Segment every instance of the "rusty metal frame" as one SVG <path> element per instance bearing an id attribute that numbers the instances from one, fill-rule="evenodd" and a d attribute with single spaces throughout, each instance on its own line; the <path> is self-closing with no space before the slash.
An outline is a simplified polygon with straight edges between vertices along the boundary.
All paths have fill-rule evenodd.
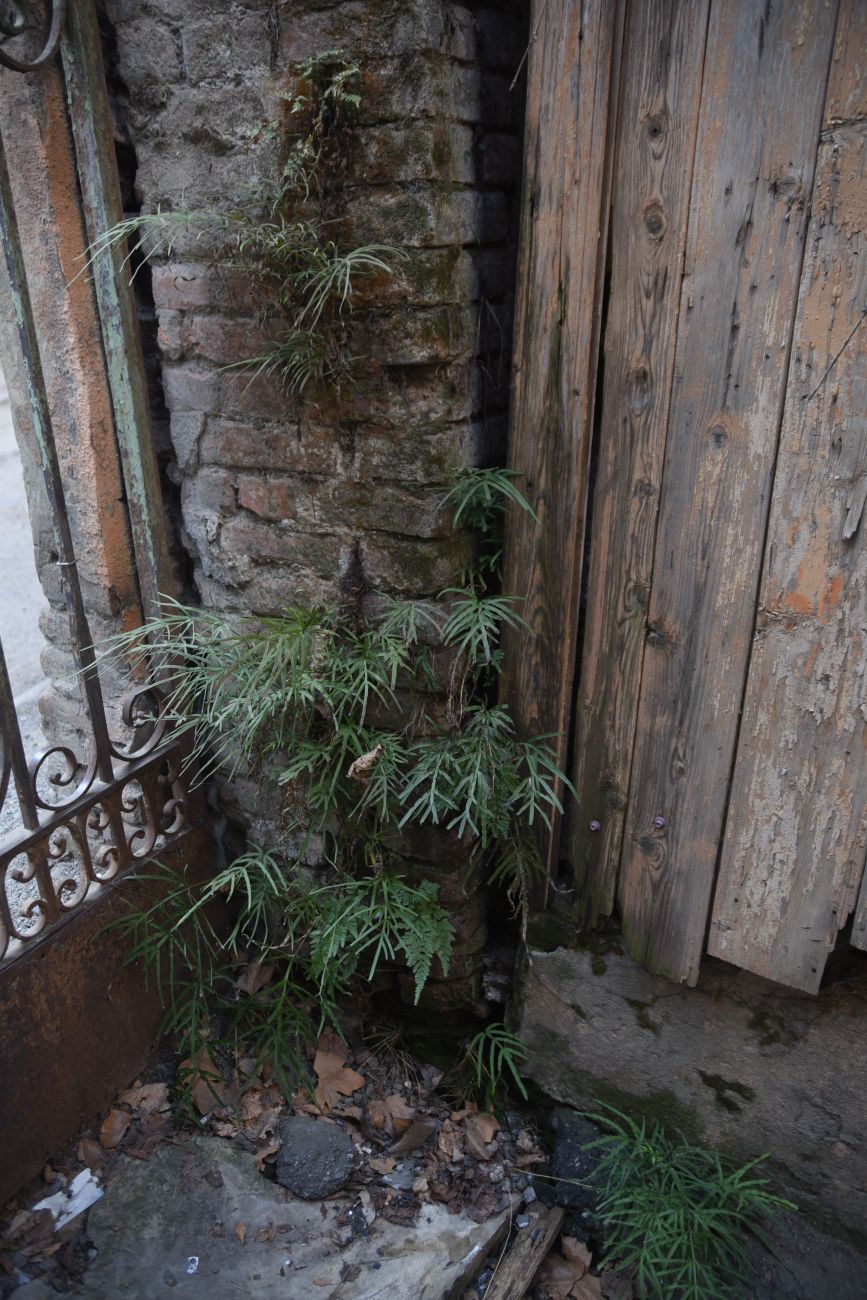
<path id="1" fill-rule="evenodd" d="M 65 500 L 64 486 L 53 433 L 34 315 L 4 148 L 0 140 L 0 229 L 31 417 L 49 503 L 54 543 L 70 625 L 72 645 L 92 740 L 89 757 L 79 756 L 69 745 L 52 745 L 27 762 L 2 646 L 0 656 L 0 809 L 16 789 L 21 825 L 0 841 L 0 971 L 50 937 L 70 915 L 100 897 L 106 887 L 133 867 L 175 844 L 192 828 L 190 778 L 178 739 L 168 731 L 164 696 L 152 682 L 134 687 L 123 702 L 122 721 L 132 734 L 126 744 L 110 737 Z M 159 610 L 159 591 L 169 590 L 171 575 L 134 304 L 118 262 L 96 268 L 94 285 L 100 320 L 143 608 L 150 615 Z M 119 193 L 95 14 L 91 0 L 71 7 L 60 41 L 85 222 L 91 239 L 119 217 Z M 62 4 L 52 8 L 52 30 Z"/>

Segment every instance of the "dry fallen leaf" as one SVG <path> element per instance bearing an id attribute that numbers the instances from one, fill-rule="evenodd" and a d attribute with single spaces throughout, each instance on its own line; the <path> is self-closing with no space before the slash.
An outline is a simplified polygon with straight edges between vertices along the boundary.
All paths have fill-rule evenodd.
<path id="1" fill-rule="evenodd" d="M 395 1136 L 399 1137 L 408 1130 L 416 1115 L 416 1109 L 406 1103 L 403 1097 L 398 1094 L 392 1094 L 384 1098 L 384 1103 L 391 1118 Z"/>
<path id="2" fill-rule="evenodd" d="M 465 1124 L 465 1133 L 467 1149 L 472 1156 L 478 1160 L 485 1161 L 490 1160 L 492 1152 L 488 1149 L 500 1126 L 494 1118 L 488 1114 L 468 1115 Z"/>
<path id="3" fill-rule="evenodd" d="M 246 1240 L 247 1232 L 247 1226 L 245 1222 L 241 1221 L 236 1226 L 234 1230 L 236 1236 L 241 1244 L 244 1245 Z"/>
<path id="4" fill-rule="evenodd" d="M 347 778 L 356 780 L 363 784 L 368 784 L 371 770 L 383 752 L 382 744 L 377 744 L 373 749 L 353 761 L 347 772 Z"/>
<path id="5" fill-rule="evenodd" d="M 407 1155 L 415 1151 L 424 1144 L 435 1130 L 435 1125 L 430 1122 L 415 1120 L 410 1125 L 399 1141 L 390 1148 L 391 1154 L 395 1156 L 402 1156 Z"/>
<path id="6" fill-rule="evenodd" d="M 101 1126 L 99 1140 L 103 1148 L 111 1149 L 117 1146 L 122 1139 L 131 1121 L 132 1116 L 124 1110 L 112 1109 L 106 1117 Z"/>
<path id="7" fill-rule="evenodd" d="M 573 1237 L 564 1235 L 561 1239 L 561 1252 L 567 1261 L 583 1266 L 584 1272 L 588 1271 L 592 1258 L 592 1254 L 586 1244 Z"/>
<path id="8" fill-rule="evenodd" d="M 107 1157 L 105 1150 L 94 1138 L 84 1138 L 79 1141 L 76 1151 L 78 1159 L 97 1174 L 104 1166 Z"/>
<path id="9" fill-rule="evenodd" d="M 349 1096 L 366 1083 L 365 1077 L 344 1065 L 350 1054 L 348 1047 L 332 1031 L 326 1031 L 320 1039 L 314 1062 L 314 1069 L 318 1082 L 314 1095 L 315 1100 L 320 1109 L 327 1112 L 333 1108 L 340 1096 Z"/>
<path id="10" fill-rule="evenodd" d="M 541 1276 L 552 1300 L 591 1300 L 602 1295 L 600 1279 L 591 1275 L 587 1271 L 592 1259 L 591 1253 L 584 1244 L 571 1237 L 565 1236 L 561 1240 L 561 1250 L 552 1250 L 543 1263 Z"/>
<path id="11" fill-rule="evenodd" d="M 367 1161 L 369 1166 L 375 1173 L 384 1174 L 389 1173 L 393 1171 L 396 1165 L 396 1159 L 389 1157 L 385 1158 L 371 1158 Z"/>
<path id="12" fill-rule="evenodd" d="M 271 1156 L 275 1155 L 281 1148 L 282 1142 L 278 1136 L 274 1135 L 257 1144 L 257 1165 L 259 1172 L 263 1172 L 265 1165 Z"/>
<path id="13" fill-rule="evenodd" d="M 189 1072 L 192 1100 L 200 1115 L 206 1116 L 219 1107 L 234 1107 L 239 1099 L 240 1089 L 237 1079 L 228 1084 L 223 1080 L 206 1047 L 202 1047 L 194 1058 L 189 1058 L 181 1063 L 180 1073 Z"/>
<path id="14" fill-rule="evenodd" d="M 153 1083 L 131 1088 L 121 1093 L 118 1098 L 119 1102 L 124 1103 L 143 1114 L 148 1114 L 165 1108 L 169 1105 L 168 1098 L 169 1087 L 167 1083 Z"/>
<path id="15" fill-rule="evenodd" d="M 236 988 L 252 997 L 269 983 L 276 968 L 276 962 L 265 963 L 260 957 L 247 964 L 241 974 L 236 981 Z"/>

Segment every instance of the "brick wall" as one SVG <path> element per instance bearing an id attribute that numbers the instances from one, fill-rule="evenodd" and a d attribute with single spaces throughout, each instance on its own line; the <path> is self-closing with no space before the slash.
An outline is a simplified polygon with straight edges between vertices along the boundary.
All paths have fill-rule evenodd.
<path id="1" fill-rule="evenodd" d="M 334 47 L 345 49 L 363 68 L 362 104 L 350 138 L 339 233 L 346 245 L 373 242 L 399 246 L 407 252 L 392 278 L 367 282 L 352 317 L 350 351 L 365 358 L 359 382 L 303 402 L 288 399 L 275 382 L 221 369 L 254 351 L 261 334 L 256 287 L 238 271 L 212 264 L 213 247 L 190 232 L 181 235 L 169 259 L 154 259 L 151 279 L 161 380 L 172 450 L 167 474 L 179 493 L 180 524 L 198 600 L 220 610 L 275 614 L 292 601 L 334 600 L 347 586 L 416 597 L 434 595 L 449 583 L 466 554 L 467 538 L 454 536 L 438 505 L 453 469 L 501 457 L 505 432 L 521 94 L 508 88 L 525 42 L 520 5 L 466 6 L 443 0 L 358 0 L 277 4 L 195 0 L 104 0 L 111 74 L 125 167 L 143 211 L 223 205 L 258 177 L 275 173 L 284 145 L 285 100 L 296 61 Z M 462 934 L 454 975 L 466 976 L 485 937 L 479 896 L 469 902 L 456 882 L 463 852 L 425 835 L 408 850 L 420 875 L 438 874 Z M 259 841 L 273 841 L 280 810 L 258 783 L 242 777 L 223 792 L 229 813 Z"/>

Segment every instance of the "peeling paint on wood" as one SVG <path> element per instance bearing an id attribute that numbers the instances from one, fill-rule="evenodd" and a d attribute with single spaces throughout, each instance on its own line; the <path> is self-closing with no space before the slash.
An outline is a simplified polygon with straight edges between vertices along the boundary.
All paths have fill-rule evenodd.
<path id="1" fill-rule="evenodd" d="M 867 305 L 867 121 L 831 127 L 820 148 L 758 612 L 758 619 L 709 942 L 709 952 L 768 978 L 815 993 L 828 955 L 855 904 L 867 849 L 867 532 L 862 516 L 867 488 L 867 383 L 864 337 L 854 331 Z M 867 44 L 867 8 L 849 0 L 840 19 L 849 41 L 833 65 L 828 104 L 853 102 L 844 81 L 855 83 Z M 867 948 L 867 908 L 857 916 L 852 941 Z"/>

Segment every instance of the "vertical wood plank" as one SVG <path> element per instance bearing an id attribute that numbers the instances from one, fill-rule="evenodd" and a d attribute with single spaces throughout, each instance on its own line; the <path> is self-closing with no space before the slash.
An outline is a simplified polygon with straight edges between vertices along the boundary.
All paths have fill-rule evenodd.
<path id="1" fill-rule="evenodd" d="M 124 265 L 125 249 L 116 248 L 94 260 L 91 269 L 99 312 L 108 376 L 143 608 L 148 618 L 160 614 L 160 594 L 175 595 L 175 582 L 171 566 L 166 522 L 159 477 L 136 310 L 129 282 L 129 268 Z M 90 244 L 121 220 L 123 215 L 114 148 L 114 134 L 108 102 L 96 12 L 92 0 L 84 0 L 70 8 L 61 44 L 62 58 L 87 236 Z"/>
<path id="2" fill-rule="evenodd" d="M 610 179 L 609 123 L 622 26 L 621 4 L 599 0 L 535 0 L 532 14 L 525 135 L 525 169 L 510 436 L 510 464 L 516 471 L 539 520 L 514 509 L 507 516 L 503 589 L 524 598 L 523 614 L 535 632 L 532 639 L 506 632 L 504 692 L 522 734 L 557 734 L 558 757 L 564 764 L 570 711 L 586 499 Z M 546 845 L 549 863 L 557 852 L 555 832 Z"/>
<path id="3" fill-rule="evenodd" d="M 847 34 L 834 60 L 818 164 L 770 521 L 757 625 L 709 943 L 711 953 L 774 980 L 812 992 L 818 988 L 826 957 L 853 908 L 867 850 L 867 413 L 867 321 L 867 119 L 852 112 L 867 43 L 867 7 L 855 0 L 843 0 L 840 29 Z M 867 936 L 856 924 L 852 941 L 867 947 Z"/>
<path id="4" fill-rule="evenodd" d="M 605 365 L 580 685 L 576 698 L 574 781 L 581 801 L 568 820 L 567 855 L 576 872 L 578 922 L 591 926 L 613 909 L 630 773 L 674 358 L 674 350 L 709 4 L 692 0 L 640 0 L 630 6 L 625 27 L 610 234 L 611 274 L 604 349 Z"/>
<path id="5" fill-rule="evenodd" d="M 730 0 L 713 4 L 708 36 L 685 269 L 629 807 L 627 811 L 619 893 L 625 935 L 632 955 L 670 978 L 697 981 L 723 821 L 750 641 L 804 240 L 837 6 Z"/>

